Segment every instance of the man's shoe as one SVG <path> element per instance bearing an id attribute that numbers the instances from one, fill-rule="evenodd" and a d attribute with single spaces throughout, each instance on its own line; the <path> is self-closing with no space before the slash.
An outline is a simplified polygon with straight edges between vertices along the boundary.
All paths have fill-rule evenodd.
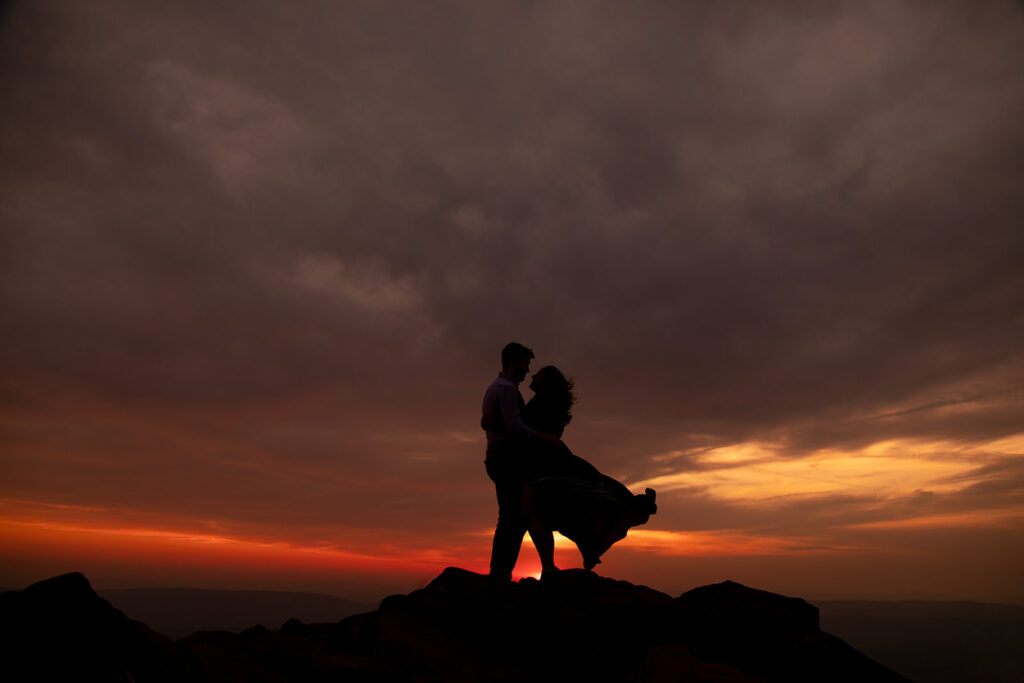
<path id="1" fill-rule="evenodd" d="M 553 580 L 558 580 L 560 573 L 560 569 L 556 567 L 551 568 L 543 570 L 541 576 L 541 582 L 549 582 Z"/>

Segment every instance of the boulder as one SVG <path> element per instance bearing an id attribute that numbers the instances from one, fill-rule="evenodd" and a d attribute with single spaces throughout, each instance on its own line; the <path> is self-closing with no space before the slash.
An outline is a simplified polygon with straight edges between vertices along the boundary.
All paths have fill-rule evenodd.
<path id="1" fill-rule="evenodd" d="M 5 681 L 133 681 L 140 683 L 157 683 L 192 680 L 184 660 L 172 642 L 140 622 L 131 620 L 95 593 L 85 576 L 79 573 L 70 573 L 39 582 L 21 591 L 0 593 L 0 670 Z"/>

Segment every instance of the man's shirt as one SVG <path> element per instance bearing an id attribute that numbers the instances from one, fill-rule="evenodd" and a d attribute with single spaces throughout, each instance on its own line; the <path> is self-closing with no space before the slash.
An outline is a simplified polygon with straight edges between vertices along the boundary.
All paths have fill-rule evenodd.
<path id="1" fill-rule="evenodd" d="M 497 446 L 513 443 L 520 443 L 538 433 L 524 424 L 522 418 L 522 412 L 525 404 L 512 375 L 502 371 L 488 388 L 483 398 L 481 427 L 485 430 L 489 450 Z"/>

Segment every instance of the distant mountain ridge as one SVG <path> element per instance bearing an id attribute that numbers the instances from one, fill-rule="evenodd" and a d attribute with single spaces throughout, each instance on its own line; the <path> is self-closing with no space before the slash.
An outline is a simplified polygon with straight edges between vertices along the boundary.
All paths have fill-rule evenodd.
<path id="1" fill-rule="evenodd" d="M 1024 606 L 1012 604 L 957 600 L 816 600 L 812 604 L 837 615 L 849 616 L 924 617 L 947 618 L 1024 619 Z"/>
<path id="2" fill-rule="evenodd" d="M 201 630 L 239 631 L 257 624 L 275 628 L 292 618 L 307 622 L 332 622 L 354 614 L 373 610 L 375 605 L 361 603 L 326 594 L 279 591 L 227 590 L 192 588 L 99 589 L 98 594 L 124 613 L 143 622 L 156 631 L 173 639 L 179 638 Z"/>
<path id="3" fill-rule="evenodd" d="M 816 601 L 821 611 L 822 628 L 840 637 L 865 654 L 921 683 L 1018 683 L 1024 680 L 1024 606 L 960 601 L 855 601 Z"/>

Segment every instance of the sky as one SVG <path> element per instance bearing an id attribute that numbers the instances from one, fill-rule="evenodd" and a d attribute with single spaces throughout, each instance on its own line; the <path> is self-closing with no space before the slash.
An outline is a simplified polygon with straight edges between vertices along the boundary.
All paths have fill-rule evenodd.
<path id="1" fill-rule="evenodd" d="M 450 565 L 486 572 L 497 502 L 484 469 L 480 401 L 512 339 L 575 378 L 579 400 L 564 439 L 573 450 L 633 489 L 657 488 L 659 512 L 606 554 L 598 573 L 676 594 L 723 579 L 800 597 L 1024 600 L 1024 4 L 1009 0 L 729 3 L 603 2 L 91 2 L 38 0 L 5 3 L 0 16 L 0 584 L 14 589 L 65 571 L 83 571 L 97 587 L 186 586 L 316 590 L 362 599 L 417 588 Z M 572 545 L 560 538 L 556 558 L 562 567 L 582 566 Z M 540 569 L 527 540 L 516 575 Z"/>

